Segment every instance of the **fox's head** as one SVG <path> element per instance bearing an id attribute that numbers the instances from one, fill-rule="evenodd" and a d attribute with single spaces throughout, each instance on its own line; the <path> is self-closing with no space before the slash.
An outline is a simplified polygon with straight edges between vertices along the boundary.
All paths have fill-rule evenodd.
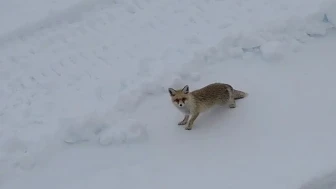
<path id="1" fill-rule="evenodd" d="M 169 88 L 168 90 L 170 94 L 173 104 L 179 108 L 180 108 L 184 107 L 188 100 L 189 88 L 189 86 L 187 85 L 182 89 L 180 89 L 176 90 L 172 88 Z"/>

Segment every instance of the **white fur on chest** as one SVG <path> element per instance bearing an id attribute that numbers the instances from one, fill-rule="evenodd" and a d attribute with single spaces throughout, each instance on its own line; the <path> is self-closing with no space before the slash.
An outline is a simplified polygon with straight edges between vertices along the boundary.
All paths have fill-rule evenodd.
<path id="1" fill-rule="evenodd" d="M 183 113 L 184 114 L 189 115 L 190 114 L 190 110 L 186 104 L 184 107 L 179 107 L 175 105 L 177 109 Z"/>

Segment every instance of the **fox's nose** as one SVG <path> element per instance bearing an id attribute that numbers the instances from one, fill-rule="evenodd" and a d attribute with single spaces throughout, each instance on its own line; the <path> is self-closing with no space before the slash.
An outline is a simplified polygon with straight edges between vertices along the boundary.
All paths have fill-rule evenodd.
<path id="1" fill-rule="evenodd" d="M 180 107 L 182 107 L 182 104 L 179 104 Z"/>

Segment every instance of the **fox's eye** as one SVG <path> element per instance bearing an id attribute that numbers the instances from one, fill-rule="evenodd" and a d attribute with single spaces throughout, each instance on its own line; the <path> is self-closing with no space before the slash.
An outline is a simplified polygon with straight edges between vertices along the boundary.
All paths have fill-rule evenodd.
<path id="1" fill-rule="evenodd" d="M 186 98 L 182 98 L 182 101 L 185 102 L 186 100 Z"/>
<path id="2" fill-rule="evenodd" d="M 179 101 L 179 99 L 176 99 L 173 101 L 178 103 Z"/>

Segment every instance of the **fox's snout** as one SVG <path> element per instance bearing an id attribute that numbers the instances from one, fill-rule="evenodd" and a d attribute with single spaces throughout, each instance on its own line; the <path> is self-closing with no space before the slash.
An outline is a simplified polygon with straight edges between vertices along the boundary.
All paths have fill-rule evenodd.
<path id="1" fill-rule="evenodd" d="M 173 100 L 175 104 L 179 107 L 183 107 L 185 104 L 187 99 L 185 98 L 180 98 L 182 99 L 177 98 Z"/>
<path id="2" fill-rule="evenodd" d="M 184 105 L 184 103 L 180 103 L 182 102 L 176 104 L 180 107 L 183 107 Z"/>

